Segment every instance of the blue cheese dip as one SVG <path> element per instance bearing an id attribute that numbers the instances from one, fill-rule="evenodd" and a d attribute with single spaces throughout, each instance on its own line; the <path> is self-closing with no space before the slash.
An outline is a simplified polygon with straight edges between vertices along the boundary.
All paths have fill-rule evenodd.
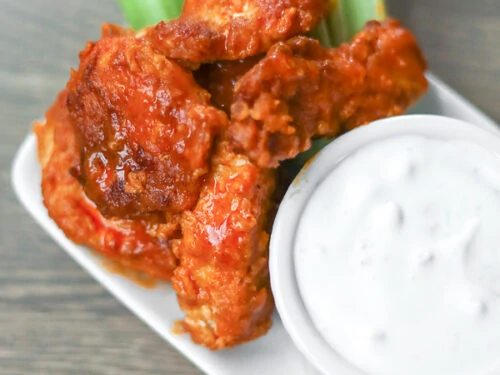
<path id="1" fill-rule="evenodd" d="M 320 184 L 309 199 L 298 225 L 294 248 L 295 272 L 300 293 L 312 322 L 329 346 L 361 372 L 371 375 L 500 375 L 500 156 L 466 141 L 449 141 L 410 135 L 401 135 L 367 145 L 342 160 Z"/>

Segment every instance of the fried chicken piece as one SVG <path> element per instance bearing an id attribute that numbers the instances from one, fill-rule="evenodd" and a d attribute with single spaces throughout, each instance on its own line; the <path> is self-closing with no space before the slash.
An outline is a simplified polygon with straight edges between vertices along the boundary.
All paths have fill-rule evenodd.
<path id="1" fill-rule="evenodd" d="M 128 34 L 123 35 L 114 29 L 104 33 L 104 37 L 96 43 L 89 43 L 81 53 L 79 71 L 73 71 L 68 86 L 68 106 L 72 122 L 77 132 L 81 153 L 81 166 L 75 171 L 87 195 L 104 215 L 131 218 L 158 211 L 174 214 L 193 207 L 197 201 L 203 178 L 208 171 L 210 154 L 215 135 L 227 125 L 227 115 L 210 105 L 210 94 L 197 85 L 192 74 L 154 49 L 147 40 Z"/>
<path id="2" fill-rule="evenodd" d="M 179 236 L 179 217 L 167 217 L 156 214 L 140 220 L 106 219 L 101 215 L 93 203 L 86 197 L 80 184 L 71 174 L 71 169 L 80 163 L 80 153 L 75 132 L 70 122 L 66 103 L 68 94 L 64 90 L 46 114 L 46 122 L 35 123 L 34 129 L 38 143 L 38 155 L 42 170 L 42 191 L 43 199 L 49 215 L 63 231 L 67 237 L 76 243 L 86 245 L 109 258 L 115 259 L 125 266 L 142 271 L 158 279 L 170 280 L 178 261 L 171 251 L 173 239 Z"/>
<path id="3" fill-rule="evenodd" d="M 202 63 L 220 60 L 235 60 L 265 52 L 275 42 L 282 41 L 296 35 L 308 32 L 315 26 L 328 11 L 328 0 L 186 0 L 181 16 L 176 20 L 168 22 L 161 22 L 148 32 L 148 37 L 153 41 L 154 45 L 170 58 Z"/>
<path id="4" fill-rule="evenodd" d="M 238 80 L 250 70 L 255 65 L 262 59 L 263 55 L 258 55 L 243 59 L 231 61 L 219 61 L 212 63 L 201 65 L 198 70 L 193 72 L 196 81 L 200 86 L 208 91 L 211 95 L 211 104 L 229 114 L 231 105 L 233 102 L 233 96 L 234 88 Z"/>
<path id="5" fill-rule="evenodd" d="M 194 210 L 185 212 L 181 222 L 183 237 L 174 248 L 180 262 L 172 280 L 173 286 L 177 292 L 180 306 L 187 313 L 182 327 L 191 334 L 194 341 L 212 349 L 227 348 L 256 338 L 266 333 L 270 327 L 273 302 L 269 284 L 268 263 L 268 247 L 270 218 L 268 214 L 272 206 L 272 196 L 275 184 L 274 170 L 264 170 L 251 163 L 247 157 L 230 152 L 227 143 L 221 142 L 212 160 L 212 170 L 202 190 L 200 198 Z"/>
<path id="6" fill-rule="evenodd" d="M 303 37 L 297 37 L 272 47 L 264 59 L 239 80 L 235 88 L 234 102 L 231 108 L 231 123 L 228 133 L 236 151 L 245 153 L 261 167 L 277 167 L 280 161 L 294 157 L 299 153 L 310 148 L 312 138 L 321 136 L 332 137 L 342 132 L 384 117 L 400 114 L 426 91 L 428 84 L 424 74 L 426 64 L 414 37 L 395 20 L 369 22 L 350 44 L 343 45 L 337 49 L 323 49 L 316 40 Z"/>

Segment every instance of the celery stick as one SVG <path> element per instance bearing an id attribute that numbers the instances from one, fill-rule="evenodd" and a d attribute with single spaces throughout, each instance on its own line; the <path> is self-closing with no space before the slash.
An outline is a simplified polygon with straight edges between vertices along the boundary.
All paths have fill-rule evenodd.
<path id="1" fill-rule="evenodd" d="M 365 23 L 370 20 L 382 20 L 386 17 L 384 0 L 330 0 L 331 7 L 330 12 L 327 16 L 317 27 L 313 32 L 312 36 L 318 39 L 324 47 L 334 47 L 349 41 L 356 33 L 360 31 Z"/>
<path id="2" fill-rule="evenodd" d="M 136 30 L 144 28 L 146 26 L 153 25 L 162 20 L 167 21 L 176 18 L 180 15 L 184 1 L 182 0 L 119 0 L 122 9 L 128 24 Z"/>
<path id="3" fill-rule="evenodd" d="M 349 0 L 341 1 L 342 20 L 345 26 L 347 38 L 350 39 L 358 32 L 362 29 L 364 24 L 368 21 L 373 19 L 380 20 L 385 18 L 385 7 L 383 1 L 379 0 L 363 0 L 357 1 Z"/>

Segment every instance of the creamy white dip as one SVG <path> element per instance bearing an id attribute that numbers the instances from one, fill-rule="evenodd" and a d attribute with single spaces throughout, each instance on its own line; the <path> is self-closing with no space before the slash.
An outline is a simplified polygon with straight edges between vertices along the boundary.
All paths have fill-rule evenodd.
<path id="1" fill-rule="evenodd" d="M 500 157 L 468 142 L 436 140 L 419 136 L 400 136 L 374 143 L 359 150 L 342 161 L 317 188 L 306 205 L 297 230 L 295 245 L 295 265 L 298 285 L 307 310 L 314 324 L 328 344 L 346 360 L 368 375 L 486 375 L 500 374 Z"/>

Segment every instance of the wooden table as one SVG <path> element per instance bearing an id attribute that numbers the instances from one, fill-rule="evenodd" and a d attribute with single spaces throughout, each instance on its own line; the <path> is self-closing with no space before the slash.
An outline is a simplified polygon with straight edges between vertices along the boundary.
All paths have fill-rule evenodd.
<path id="1" fill-rule="evenodd" d="M 131 314 L 73 262 L 34 222 L 18 204 L 9 183 L 10 165 L 16 149 L 30 129 L 32 119 L 39 118 L 68 78 L 69 68 L 77 63 L 77 54 L 87 40 L 98 38 L 102 21 L 123 22 L 115 0 L 0 0 L 0 116 L 2 122 L 0 140 L 0 374 L 166 374 L 195 375 L 199 371 Z M 390 11 L 414 30 L 426 53 L 432 70 L 496 120 L 500 122 L 500 5 L 497 0 L 391 0 L 389 4 Z"/>

